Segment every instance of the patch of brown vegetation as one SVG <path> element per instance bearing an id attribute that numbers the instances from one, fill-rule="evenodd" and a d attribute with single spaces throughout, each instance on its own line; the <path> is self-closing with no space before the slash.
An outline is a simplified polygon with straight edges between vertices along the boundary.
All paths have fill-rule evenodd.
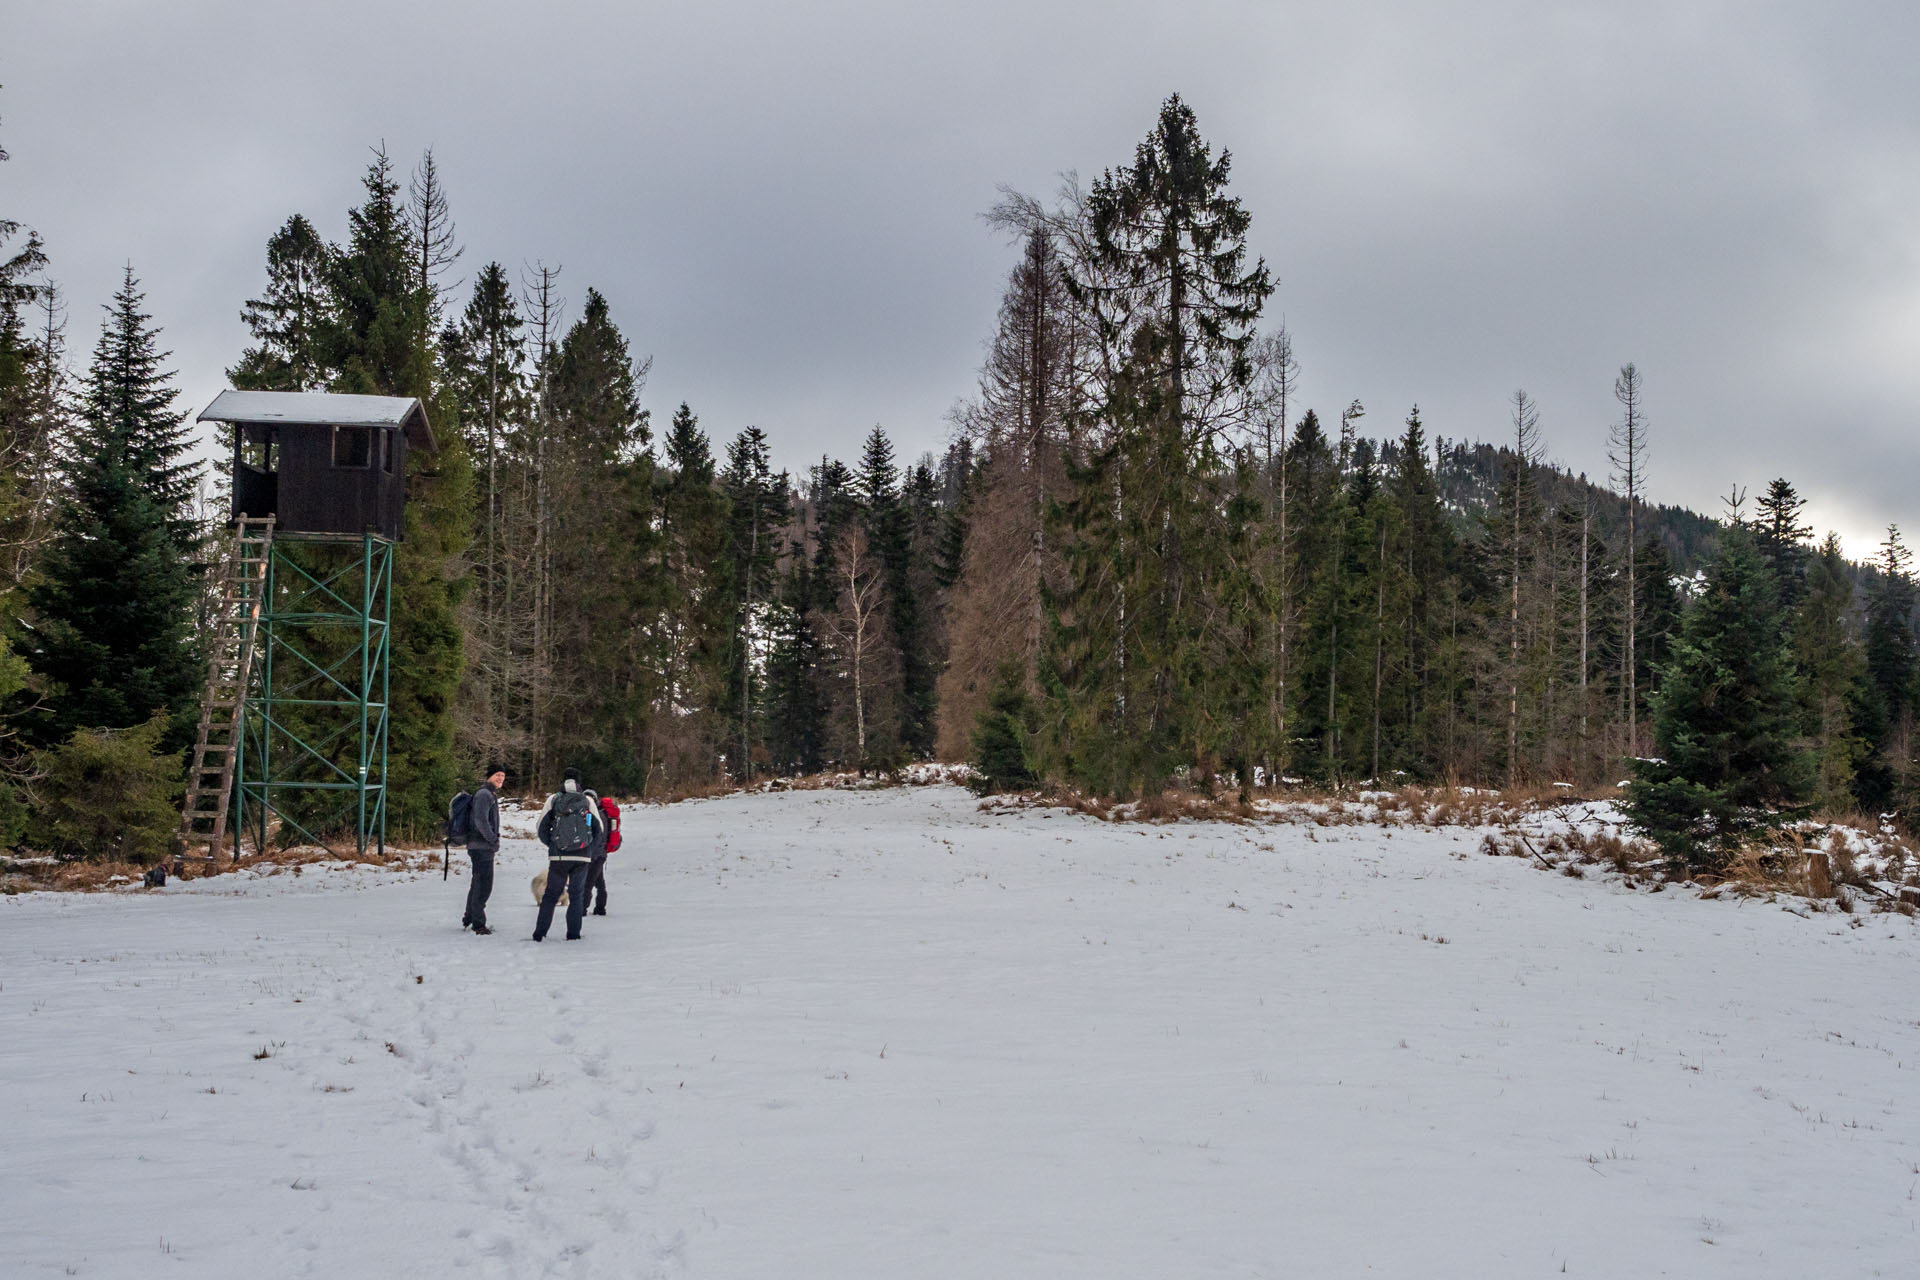
<path id="1" fill-rule="evenodd" d="M 441 848 L 390 847 L 382 854 L 370 850 L 363 858 L 350 847 L 340 851 L 310 844 L 258 853 L 244 850 L 237 860 L 227 855 L 210 862 L 203 857 L 188 857 L 175 873 L 172 862 L 167 862 L 169 880 L 194 881 L 250 870 L 260 874 L 299 874 L 302 867 L 326 863 L 363 865 L 397 871 L 430 869 L 441 861 Z M 117 860 L 31 858 L 0 863 L 0 891 L 11 893 L 38 891 L 71 892 L 118 891 L 142 885 L 150 866 Z"/>

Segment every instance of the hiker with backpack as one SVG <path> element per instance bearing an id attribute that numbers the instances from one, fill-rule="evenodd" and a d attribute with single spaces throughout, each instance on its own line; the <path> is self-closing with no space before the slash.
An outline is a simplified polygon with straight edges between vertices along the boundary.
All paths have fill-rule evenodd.
<path id="1" fill-rule="evenodd" d="M 462 838 L 472 863 L 472 875 L 462 925 L 480 936 L 492 933 L 486 922 L 485 909 L 492 889 L 494 864 L 500 843 L 499 791 L 507 777 L 503 766 L 490 767 L 483 785 L 470 795 L 463 793 L 455 797 L 450 807 L 446 833 L 447 842 Z"/>
<path id="2" fill-rule="evenodd" d="M 607 855 L 619 849 L 621 843 L 620 808 L 611 797 L 598 797 L 597 804 L 603 823 L 604 840 L 599 850 L 591 860 L 587 886 L 588 896 L 595 899 L 590 913 L 597 916 L 605 916 L 608 895 L 605 874 Z"/>
<path id="3" fill-rule="evenodd" d="M 583 788 L 579 769 L 569 768 L 564 772 L 561 790 L 549 796 L 539 818 L 537 836 L 549 851 L 549 865 L 545 889 L 539 905 L 533 941 L 544 941 L 561 894 L 567 893 L 566 940 L 579 940 L 586 908 L 586 887 L 592 861 L 596 854 L 604 858 L 607 825 L 593 793 Z"/>

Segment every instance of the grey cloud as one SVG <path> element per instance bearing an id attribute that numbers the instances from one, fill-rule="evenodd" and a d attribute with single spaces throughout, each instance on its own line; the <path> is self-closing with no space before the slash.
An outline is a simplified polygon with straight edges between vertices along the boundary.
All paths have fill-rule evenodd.
<path id="1" fill-rule="evenodd" d="M 1309 399 L 1327 409 L 1359 395 L 1383 433 L 1416 401 L 1439 434 L 1497 437 L 1515 385 L 1536 395 L 1554 457 L 1598 474 L 1616 367 L 1634 359 L 1648 375 L 1656 498 L 1710 508 L 1729 485 L 1791 476 L 1860 555 L 1888 520 L 1910 521 L 1920 337 L 1920 83 L 1907 66 L 1920 26 L 1911 5 L 1581 4 L 1180 5 L 663 5 L 375 4 L 356 1 L 317 11 L 251 4 L 43 5 L 10 19 L 0 109 L 12 162 L 0 170 L 0 201 L 44 232 L 72 301 L 79 354 L 122 261 L 135 262 L 195 406 L 211 398 L 244 339 L 237 308 L 259 288 L 265 237 L 295 209 L 340 237 L 370 145 L 383 138 L 403 167 L 431 144 L 450 183 L 469 273 L 489 259 L 560 261 L 569 297 L 599 286 L 638 351 L 656 356 L 647 402 L 660 414 L 686 398 L 718 437 L 752 422 L 769 430 L 784 466 L 851 451 L 876 420 L 912 455 L 944 442 L 946 409 L 969 390 L 1011 255 L 976 218 L 1001 182 L 1046 192 L 1059 171 L 1124 164 L 1166 92 L 1186 95 L 1213 143 L 1226 147 L 1305 366 Z"/>

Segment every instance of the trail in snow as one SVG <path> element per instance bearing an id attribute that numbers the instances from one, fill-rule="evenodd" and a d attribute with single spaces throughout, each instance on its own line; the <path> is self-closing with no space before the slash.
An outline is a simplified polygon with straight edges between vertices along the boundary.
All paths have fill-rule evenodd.
<path id="1" fill-rule="evenodd" d="M 610 863 L 611 917 L 589 918 L 584 942 L 530 944 L 535 845 L 517 838 L 504 850 L 486 939 L 458 930 L 463 881 L 352 870 L 214 880 L 151 894 L 21 896 L 0 905 L 0 1275 L 950 1276 L 1727 1275 L 1911 1275 L 1920 1188 L 1914 923 L 1900 916 L 1795 918 L 1773 906 L 1641 893 L 1476 854 L 1477 830 L 1109 825 L 1054 809 L 984 813 L 958 788 L 865 792 L 793 792 L 630 810 L 627 846 Z"/>

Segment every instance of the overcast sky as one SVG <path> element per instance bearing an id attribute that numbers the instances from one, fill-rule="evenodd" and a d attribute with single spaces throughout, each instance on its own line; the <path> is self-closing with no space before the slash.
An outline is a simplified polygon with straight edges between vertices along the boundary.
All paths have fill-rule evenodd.
<path id="1" fill-rule="evenodd" d="M 1718 512 L 1718 495 L 1787 475 L 1859 557 L 1896 521 L 1920 542 L 1920 173 L 1920 4 L 1890 3 L 1097 4 L 647 3 L 343 0 L 320 6 L 210 0 L 0 0 L 0 211 L 40 230 L 70 301 L 74 358 L 83 364 L 123 263 L 134 264 L 194 412 L 211 400 L 247 338 L 237 312 L 264 284 L 264 241 L 295 210 L 340 240 L 372 145 L 383 142 L 404 170 L 430 145 L 449 185 L 467 281 L 486 261 L 559 263 L 572 317 L 588 285 L 603 292 L 636 354 L 655 357 L 644 400 L 660 425 L 684 398 L 719 443 L 750 423 L 769 431 L 780 466 L 852 454 L 877 421 L 908 458 L 945 445 L 952 404 L 969 393 L 1014 251 L 980 222 L 1000 183 L 1047 194 L 1065 169 L 1087 176 L 1127 161 L 1171 91 L 1192 104 L 1205 137 L 1233 154 L 1233 187 L 1253 216 L 1251 242 L 1280 282 L 1269 311 L 1293 332 L 1308 402 L 1329 416 L 1359 397 L 1370 435 L 1391 434 L 1416 401 L 1432 434 L 1500 439 L 1514 388 L 1534 395 L 1551 457 L 1599 476 L 1617 367 L 1634 360 L 1645 378 L 1652 498 Z"/>

